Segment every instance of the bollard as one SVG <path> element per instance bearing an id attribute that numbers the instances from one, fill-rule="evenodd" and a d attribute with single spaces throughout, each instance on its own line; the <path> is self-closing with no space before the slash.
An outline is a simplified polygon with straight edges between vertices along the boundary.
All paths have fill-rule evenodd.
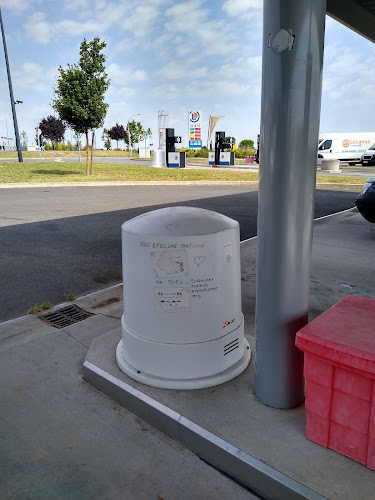
<path id="1" fill-rule="evenodd" d="M 330 173 L 340 173 L 343 171 L 341 170 L 340 169 L 340 162 L 339 160 L 335 158 L 330 158 L 332 159 L 323 159 L 321 163 L 321 171 L 329 172 Z"/>

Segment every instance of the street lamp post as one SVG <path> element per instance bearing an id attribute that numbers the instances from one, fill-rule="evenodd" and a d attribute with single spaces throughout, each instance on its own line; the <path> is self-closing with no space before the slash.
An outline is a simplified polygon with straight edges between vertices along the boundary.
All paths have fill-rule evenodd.
<path id="1" fill-rule="evenodd" d="M 130 132 L 129 123 L 133 117 L 138 116 L 141 114 L 139 113 L 137 114 L 135 114 L 130 117 L 127 123 L 128 136 L 129 150 L 129 156 L 131 159 L 131 147 L 130 143 L 131 139 Z"/>
<path id="2" fill-rule="evenodd" d="M 39 128 L 40 127 L 37 127 L 35 128 L 37 136 L 38 150 L 38 155 L 40 159 L 41 156 L 40 139 L 40 136 L 41 132 Z"/>
<path id="3" fill-rule="evenodd" d="M 7 71 L 9 90 L 11 105 L 13 118 L 17 149 L 19 162 L 23 162 L 23 158 L 22 153 L 19 136 L 16 112 L 15 108 L 15 104 L 12 86 L 10 70 L 8 56 L 4 29 L 1 11 L 0 7 L 0 22 L 2 34 L 3 44 Z"/>
<path id="4" fill-rule="evenodd" d="M 8 128 L 7 121 L 7 117 L 5 117 L 6 131 L 7 139 L 7 143 L 9 147 L 9 137 Z"/>

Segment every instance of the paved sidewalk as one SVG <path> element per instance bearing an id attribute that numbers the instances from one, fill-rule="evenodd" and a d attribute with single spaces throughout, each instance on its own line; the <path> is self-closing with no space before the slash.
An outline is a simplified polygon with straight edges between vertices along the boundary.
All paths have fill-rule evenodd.
<path id="1" fill-rule="evenodd" d="M 0 324 L 0 422 L 0 497 L 6 499 L 84 499 L 88 498 L 135 499 L 224 499 L 256 498 L 253 494 L 201 460 L 194 454 L 110 399 L 83 380 L 82 367 L 92 341 L 97 338 L 96 345 L 103 344 L 103 334 L 112 339 L 107 346 L 119 339 L 122 308 L 122 287 L 116 286 L 75 301 L 78 306 L 95 314 L 90 318 L 60 330 L 44 323 L 38 317 L 30 316 Z M 208 396 L 207 391 L 161 391 L 145 387 L 126 378 L 127 382 L 179 412 L 233 445 L 238 446 L 269 466 L 328 498 L 353 498 L 366 500 L 372 496 L 375 474 L 362 465 L 308 441 L 304 437 L 304 407 L 288 412 L 272 410 L 259 403 L 246 407 L 252 399 L 244 398 L 233 406 L 237 394 L 230 390 L 230 382 L 217 388 Z M 374 297 L 375 228 L 354 211 L 347 211 L 339 215 L 325 218 L 315 223 L 310 317 L 315 317 L 346 295 L 352 294 Z M 254 319 L 256 238 L 241 244 L 243 309 L 250 341 L 254 345 Z M 240 391 L 242 382 L 251 397 L 251 372 L 250 368 L 233 383 Z M 286 455 L 283 441 L 286 436 L 291 444 Z M 234 409 L 236 421 L 228 427 Z M 244 418 L 245 432 L 241 429 L 240 416 Z M 315 458 L 319 463 L 309 463 Z"/>

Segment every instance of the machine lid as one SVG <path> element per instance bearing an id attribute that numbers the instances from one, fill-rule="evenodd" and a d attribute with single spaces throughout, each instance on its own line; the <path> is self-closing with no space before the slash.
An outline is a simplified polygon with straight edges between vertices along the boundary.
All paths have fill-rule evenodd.
<path id="1" fill-rule="evenodd" d="M 228 217 L 216 212 L 199 208 L 178 206 L 159 209 L 143 214 L 128 221 L 122 225 L 122 231 L 143 235 L 160 235 L 185 236 L 206 235 L 220 232 L 229 229 L 233 229 L 239 226 L 238 222 Z"/>

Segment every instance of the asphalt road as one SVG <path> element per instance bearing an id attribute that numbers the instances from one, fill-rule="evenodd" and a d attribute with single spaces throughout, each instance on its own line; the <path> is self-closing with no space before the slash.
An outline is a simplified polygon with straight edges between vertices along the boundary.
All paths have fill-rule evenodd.
<path id="1" fill-rule="evenodd" d="M 0 260 L 1 264 L 0 281 L 1 296 L 0 301 L 0 322 L 25 314 L 30 307 L 46 301 L 56 304 L 63 302 L 65 294 L 72 293 L 79 296 L 122 281 L 121 260 L 121 223 L 142 213 L 168 205 L 186 205 L 204 208 L 220 212 L 239 221 L 242 240 L 256 235 L 257 211 L 257 190 L 248 186 L 156 186 L 66 187 L 43 187 L 20 189 L 0 189 Z M 352 207 L 358 192 L 317 190 L 315 201 L 315 218 Z"/>

